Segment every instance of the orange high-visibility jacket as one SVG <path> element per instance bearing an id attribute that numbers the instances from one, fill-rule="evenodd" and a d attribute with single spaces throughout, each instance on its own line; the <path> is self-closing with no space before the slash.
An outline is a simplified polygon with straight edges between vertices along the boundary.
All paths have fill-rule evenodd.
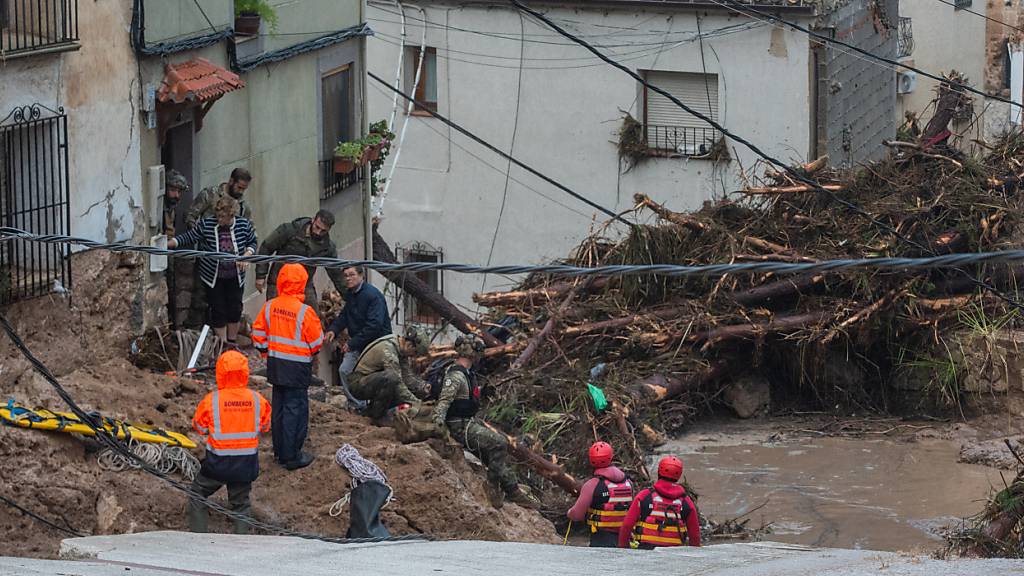
<path id="1" fill-rule="evenodd" d="M 308 276 L 303 266 L 296 264 L 285 264 L 277 276 L 278 297 L 266 302 L 253 323 L 252 336 L 253 345 L 267 358 L 267 379 L 273 385 L 297 387 L 308 387 L 312 373 L 312 358 L 320 350 L 323 340 L 322 325 L 315 309 L 304 303 L 304 291 Z"/>
<path id="2" fill-rule="evenodd" d="M 268 432 L 271 424 L 271 405 L 263 396 L 247 387 L 249 373 L 248 360 L 238 351 L 227 351 L 218 359 L 216 367 L 217 390 L 206 395 L 197 407 L 192 423 L 195 430 L 206 437 L 206 454 L 201 471 L 204 476 L 227 482 L 250 482 L 258 476 L 258 452 L 259 434 Z"/>

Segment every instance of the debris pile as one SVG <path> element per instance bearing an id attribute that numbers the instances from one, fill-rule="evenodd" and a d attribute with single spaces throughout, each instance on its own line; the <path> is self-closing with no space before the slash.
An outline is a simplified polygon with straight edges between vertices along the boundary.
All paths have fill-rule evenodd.
<path id="1" fill-rule="evenodd" d="M 645 448 L 703 414 L 725 404 L 744 417 L 762 413 L 772 403 L 838 411 L 961 410 L 962 376 L 955 354 L 958 334 L 1012 325 L 1018 312 L 1006 298 L 1015 299 L 1020 266 L 970 264 L 954 270 L 861 269 L 809 274 L 732 274 L 722 277 L 632 276 L 568 280 L 534 274 L 512 291 L 476 294 L 475 302 L 489 309 L 485 324 L 515 327 L 513 339 L 487 350 L 484 370 L 489 376 L 489 419 L 528 438 L 534 448 L 554 455 L 570 471 L 587 472 L 584 447 L 597 436 L 625 449 L 626 459 L 642 477 Z M 876 257 L 922 257 L 943 254 L 1001 250 L 1019 246 L 1021 203 L 1017 184 L 1024 167 L 1024 134 L 1006 135 L 975 160 L 943 146 L 890 141 L 890 158 L 846 171 L 830 170 L 824 158 L 797 168 L 798 173 L 818 180 L 826 191 L 817 191 L 786 174 L 769 170 L 738 193 L 739 198 L 709 203 L 694 213 L 677 213 L 644 194 L 635 195 L 637 218 L 646 220 L 615 239 L 602 230 L 585 240 L 565 262 L 583 266 L 645 264 L 703 265 L 730 262 L 805 262 Z M 450 348 L 434 347 L 432 360 L 452 355 Z"/>
<path id="2" fill-rule="evenodd" d="M 963 525 L 949 531 L 945 535 L 947 545 L 941 555 L 950 556 L 1017 558 L 1024 558 L 1024 461 L 1010 442 L 1006 441 L 1007 446 L 1019 463 L 1017 476 L 1001 490 L 994 493 L 989 499 L 984 509 L 977 515 L 964 521 Z"/>

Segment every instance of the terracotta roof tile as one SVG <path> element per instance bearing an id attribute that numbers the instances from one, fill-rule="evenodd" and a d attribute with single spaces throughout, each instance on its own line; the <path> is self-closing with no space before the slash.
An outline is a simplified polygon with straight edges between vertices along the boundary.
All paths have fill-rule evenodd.
<path id="1" fill-rule="evenodd" d="M 196 58 L 179 64 L 168 64 L 165 68 L 165 76 L 157 93 L 157 99 L 161 102 L 181 103 L 186 102 L 202 103 L 219 97 L 229 92 L 245 87 L 245 82 L 236 74 L 201 58 Z"/>

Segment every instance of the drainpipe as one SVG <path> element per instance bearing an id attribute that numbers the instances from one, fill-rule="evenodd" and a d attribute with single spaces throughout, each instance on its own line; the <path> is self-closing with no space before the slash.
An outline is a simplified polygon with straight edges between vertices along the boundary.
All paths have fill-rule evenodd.
<path id="1" fill-rule="evenodd" d="M 1022 108 L 1018 105 L 1024 103 L 1024 43 L 1007 42 L 1007 47 L 1010 59 L 1010 99 L 1019 106 L 1011 106 L 1010 113 L 1010 121 L 1011 125 L 1019 127 L 1022 123 Z"/>

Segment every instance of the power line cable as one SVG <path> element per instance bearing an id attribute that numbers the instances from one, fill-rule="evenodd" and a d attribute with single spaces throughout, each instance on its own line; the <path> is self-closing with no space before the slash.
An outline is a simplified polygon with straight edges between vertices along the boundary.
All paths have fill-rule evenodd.
<path id="1" fill-rule="evenodd" d="M 218 32 L 216 28 L 207 14 L 205 10 L 200 3 L 199 0 L 193 0 L 193 2 L 200 12 L 213 32 Z"/>
<path id="2" fill-rule="evenodd" d="M 875 60 L 897 67 L 912 71 L 923 76 L 949 85 L 963 91 L 972 93 L 983 97 L 1019 107 L 1024 108 L 1024 104 L 976 89 L 965 84 L 954 81 L 901 62 L 877 55 L 856 46 L 828 36 L 820 34 L 798 24 L 740 2 L 736 0 L 709 0 L 710 2 L 746 15 L 756 14 L 779 24 L 786 26 L 803 33 L 822 42 L 842 46 Z M 518 5 L 518 0 L 511 0 Z"/>
<path id="3" fill-rule="evenodd" d="M 802 174 L 791 166 L 769 155 L 748 140 L 730 131 L 713 119 L 688 106 L 667 91 L 648 82 L 638 74 L 620 63 L 610 58 L 585 41 L 574 36 L 557 25 L 543 14 L 526 6 L 519 0 L 509 0 L 510 3 L 591 52 L 607 63 L 622 71 L 649 89 L 663 96 L 685 111 L 709 124 L 724 135 L 745 146 L 760 157 L 788 174 L 793 178 L 828 196 L 834 201 L 849 209 L 882 230 L 925 253 L 935 254 L 929 248 L 905 236 L 889 224 L 881 221 L 858 205 L 843 198 Z M 1002 300 L 1018 308 L 1024 309 L 1024 305 L 1007 296 L 993 286 L 962 270 L 956 269 L 975 284 L 993 294 Z M 710 1 L 721 4 L 717 0 Z"/>
<path id="4" fill-rule="evenodd" d="M 424 117 L 412 115 L 411 117 L 420 122 L 420 124 L 446 140 L 453 145 L 485 166 L 504 176 L 510 173 L 490 163 L 467 148 L 454 141 L 450 136 L 435 128 Z M 525 189 L 554 204 L 587 219 L 591 219 L 591 215 L 582 212 L 532 187 L 526 183 L 514 177 L 509 176 L 512 181 L 520 185 Z M 386 96 L 385 91 L 375 85 L 371 85 L 371 88 Z"/>
<path id="5" fill-rule="evenodd" d="M 41 523 L 65 534 L 75 537 L 85 537 L 89 535 L 69 527 L 60 526 L 54 522 L 43 517 L 25 508 L 4 496 L 0 494 L 0 500 L 9 506 L 16 509 L 26 516 L 30 517 Z"/>
<path id="6" fill-rule="evenodd" d="M 396 92 L 405 99 L 414 103 L 434 117 L 466 136 L 512 162 L 523 169 L 538 177 L 580 201 L 625 224 L 631 225 L 618 214 L 603 206 L 579 194 L 562 184 L 547 176 L 499 149 L 481 138 L 435 111 L 430 109 L 425 103 L 421 102 L 390 85 L 390 84 L 373 73 L 368 71 L 368 76 L 375 81 L 391 90 Z"/>
<path id="7" fill-rule="evenodd" d="M 694 265 L 660 264 L 628 265 L 610 265 L 586 267 L 561 264 L 523 265 L 513 264 L 485 266 L 444 262 L 417 262 L 393 263 L 370 260 L 351 260 L 327 257 L 306 257 L 290 255 L 264 255 L 242 256 L 229 253 L 188 250 L 170 250 L 147 246 L 119 243 L 115 244 L 56 234 L 40 235 L 13 228 L 0 227 L 0 242 L 17 239 L 52 244 L 72 244 L 119 253 L 134 252 L 192 260 L 205 259 L 216 262 L 279 263 L 296 263 L 309 266 L 336 269 L 359 266 L 383 272 L 422 272 L 435 270 L 471 274 L 484 274 L 513 275 L 530 273 L 577 277 L 657 275 L 671 277 L 718 277 L 731 274 L 789 274 L 833 272 L 851 270 L 915 270 L 948 268 L 964 272 L 957 267 L 968 265 L 999 264 L 1024 262 L 1024 249 L 989 252 L 956 253 L 921 257 L 887 257 L 827 260 L 802 263 L 774 262 L 725 263 Z"/>
<path id="8" fill-rule="evenodd" d="M 429 540 L 430 536 L 419 534 L 382 538 L 338 538 L 299 532 L 258 520 L 250 516 L 226 508 L 220 504 L 195 492 L 189 487 L 177 481 L 147 462 L 105 428 L 95 415 L 84 411 L 45 365 L 31 352 L 4 314 L 0 314 L 0 325 L 14 345 L 35 370 L 53 387 L 57 394 L 80 420 L 92 429 L 98 442 L 117 454 L 136 464 L 138 468 L 161 480 L 170 487 L 185 494 L 195 501 L 210 509 L 264 531 L 278 534 L 334 543 L 362 543 L 392 541 Z M 4 233 L 4 229 L 0 229 L 0 234 Z"/>
<path id="9" fill-rule="evenodd" d="M 507 162 L 505 179 L 500 207 L 486 262 L 487 266 L 491 264 L 508 198 L 511 169 L 512 165 L 511 158 L 514 153 L 516 139 L 518 132 L 522 91 L 523 68 L 526 42 L 520 42 L 520 65 L 517 80 L 516 102 L 511 140 L 509 148 L 509 158 Z M 520 22 L 521 32 L 525 40 L 525 19 L 521 13 L 517 13 Z M 487 275 L 482 276 L 480 292 L 483 292 L 486 285 Z"/>
<path id="10" fill-rule="evenodd" d="M 1006 22 L 972 10 L 966 6 L 962 7 L 954 3 L 947 0 L 935 0 L 941 3 L 953 7 L 957 10 L 981 17 L 989 21 L 1000 24 L 1017 31 L 1024 32 L 1024 29 L 1010 24 Z"/>

